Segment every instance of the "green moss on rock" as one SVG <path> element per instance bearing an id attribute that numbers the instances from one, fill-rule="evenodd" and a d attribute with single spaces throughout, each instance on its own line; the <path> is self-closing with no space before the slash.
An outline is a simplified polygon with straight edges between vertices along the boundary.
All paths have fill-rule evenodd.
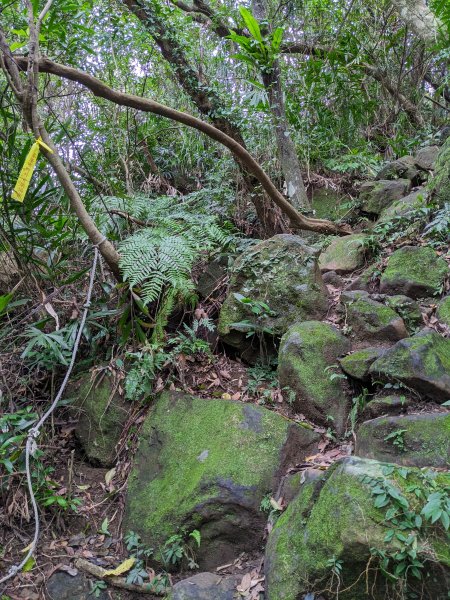
<path id="1" fill-rule="evenodd" d="M 339 274 L 349 273 L 364 265 L 365 253 L 365 243 L 369 236 L 362 234 L 355 234 L 349 236 L 334 238 L 331 243 L 321 254 L 319 258 L 319 266 L 322 272 L 334 271 Z"/>
<path id="2" fill-rule="evenodd" d="M 276 486 L 281 467 L 287 468 L 289 460 L 296 461 L 317 447 L 318 436 L 314 432 L 300 427 L 280 416 L 261 407 L 223 400 L 205 400 L 181 394 L 165 393 L 159 399 L 144 424 L 140 437 L 140 444 L 129 481 L 126 505 L 126 529 L 137 531 L 148 544 L 157 548 L 171 535 L 183 527 L 188 529 L 199 528 L 202 534 L 202 544 L 198 555 L 203 567 L 216 566 L 246 549 L 252 549 L 259 541 L 259 535 L 264 529 L 264 516 L 258 508 L 262 497 Z"/>
<path id="3" fill-rule="evenodd" d="M 440 402 L 444 402 L 450 398 L 450 339 L 444 338 L 431 329 L 426 329 L 414 336 L 400 341 L 378 358 L 370 367 L 370 373 L 373 379 L 403 384 L 408 387 L 433 400 Z"/>
<path id="4" fill-rule="evenodd" d="M 348 352 L 350 345 L 348 340 L 334 327 L 326 323 L 315 321 L 293 324 L 282 338 L 280 346 L 278 371 L 281 388 L 287 387 L 294 391 L 296 395 L 294 405 L 295 409 L 314 421 L 326 424 L 328 415 L 333 418 L 332 424 L 340 434 L 344 431 L 348 411 L 348 400 L 345 394 L 342 379 L 331 376 L 337 372 L 335 368 L 328 369 L 336 364 L 339 357 Z"/>
<path id="5" fill-rule="evenodd" d="M 367 297 L 361 297 L 349 302 L 345 302 L 347 322 L 351 327 L 354 334 L 363 341 L 369 340 L 388 341 L 396 341 L 409 336 L 402 318 L 392 309 Z"/>
<path id="6" fill-rule="evenodd" d="M 94 376 L 88 373 L 70 384 L 65 397 L 74 398 L 73 409 L 78 418 L 75 433 L 80 442 L 89 461 L 95 464 L 107 467 L 112 466 L 115 460 L 115 450 L 130 412 L 130 403 L 125 402 L 118 392 L 112 375 L 106 370 Z"/>
<path id="7" fill-rule="evenodd" d="M 447 296 L 440 302 L 436 312 L 436 316 L 441 322 L 450 327 L 450 296 Z"/>
<path id="8" fill-rule="evenodd" d="M 357 432 L 355 454 L 361 457 L 384 461 L 388 461 L 407 466 L 445 468 L 450 468 L 450 413 L 429 413 L 427 414 L 411 414 L 403 416 L 381 417 L 362 423 Z M 402 431 L 400 435 L 401 444 L 394 444 L 392 439 L 387 437 L 398 431 Z"/>
<path id="9" fill-rule="evenodd" d="M 363 381 L 367 381 L 369 378 L 369 368 L 374 361 L 381 356 L 385 349 L 378 347 L 366 348 L 352 353 L 340 359 L 339 362 L 344 372 L 351 377 Z"/>
<path id="10" fill-rule="evenodd" d="M 305 244 L 299 236 L 283 234 L 257 244 L 242 254 L 233 267 L 229 293 L 221 309 L 218 327 L 219 334 L 227 344 L 244 350 L 250 343 L 241 327 L 233 325 L 247 320 L 255 327 L 263 326 L 272 331 L 275 336 L 281 336 L 292 322 L 323 316 L 328 309 L 327 291 L 317 264 L 317 251 Z M 255 301 L 266 303 L 274 314 L 260 319 L 252 312 L 250 305 L 238 301 L 235 296 L 236 293 Z"/>
<path id="11" fill-rule="evenodd" d="M 332 583 L 330 560 L 342 561 L 341 584 L 338 597 L 343 600 L 382 599 L 389 597 L 389 583 L 377 570 L 365 571 L 371 556 L 371 549 L 392 550 L 393 546 L 385 542 L 386 527 L 383 510 L 375 509 L 370 487 L 362 481 L 365 476 L 384 479 L 382 463 L 355 458 L 348 458 L 330 468 L 324 480 L 306 485 L 278 520 L 268 539 L 265 562 L 266 580 L 266 592 L 271 600 L 297 600 L 309 593 L 318 593 Z M 437 598 L 447 590 L 449 572 L 444 571 L 442 562 L 434 568 L 432 564 L 427 570 L 425 588 Z M 413 495 L 407 491 L 410 475 L 407 480 L 395 476 L 391 481 L 398 491 L 414 502 Z M 430 547 L 419 547 L 419 558 L 430 560 Z M 438 560 L 435 548 L 442 547 L 433 542 L 432 559 Z M 444 540 L 443 533 L 438 533 L 438 540 Z M 372 568 L 377 565 L 372 559 Z M 337 579 L 333 578 L 336 590 Z"/>
<path id="12" fill-rule="evenodd" d="M 433 201 L 437 206 L 441 207 L 446 203 L 450 203 L 450 138 L 447 138 L 439 153 L 435 166 L 434 176 L 430 181 L 428 187 L 429 192 Z"/>
<path id="13" fill-rule="evenodd" d="M 440 292 L 445 279 L 449 272 L 448 266 L 445 260 L 438 256 L 433 248 L 425 246 L 405 246 L 395 251 L 389 259 L 388 265 L 381 278 L 380 285 L 380 293 L 393 294 L 403 294 L 412 298 L 426 297 Z"/>
<path id="14" fill-rule="evenodd" d="M 381 180 L 366 182 L 362 184 L 359 196 L 361 203 L 361 207 L 364 212 L 379 215 L 382 210 L 397 200 L 405 196 L 411 188 L 411 182 L 407 179 L 398 179 L 396 180 Z"/>

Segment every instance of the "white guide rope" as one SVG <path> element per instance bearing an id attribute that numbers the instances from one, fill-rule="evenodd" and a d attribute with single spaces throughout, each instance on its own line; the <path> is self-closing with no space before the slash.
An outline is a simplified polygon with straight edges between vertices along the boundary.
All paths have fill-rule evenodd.
<path id="1" fill-rule="evenodd" d="M 99 253 L 98 246 L 107 238 L 103 238 L 98 244 L 94 245 L 94 257 L 90 275 L 89 286 L 79 327 L 72 352 L 71 359 L 64 378 L 59 390 L 54 400 L 49 408 L 34 427 L 29 430 L 25 451 L 25 464 L 27 481 L 29 494 L 33 508 L 35 524 L 35 530 L 33 540 L 29 547 L 26 555 L 20 563 L 21 564 L 11 566 L 5 576 L 0 579 L 0 585 L 4 583 L 16 575 L 22 569 L 34 552 L 39 538 L 40 523 L 38 509 L 32 486 L 32 480 L 30 468 L 30 455 L 34 455 L 37 449 L 37 440 L 42 426 L 55 409 L 63 394 L 74 366 L 83 330 L 91 302 L 91 298 L 98 258 Z"/>

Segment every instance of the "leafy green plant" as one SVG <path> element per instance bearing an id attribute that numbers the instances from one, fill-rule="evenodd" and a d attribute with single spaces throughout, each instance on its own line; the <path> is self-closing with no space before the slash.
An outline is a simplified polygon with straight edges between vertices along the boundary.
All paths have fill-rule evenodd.
<path id="1" fill-rule="evenodd" d="M 273 335 L 273 329 L 265 324 L 269 317 L 277 316 L 275 312 L 271 310 L 268 304 L 262 301 L 254 300 L 239 293 L 233 293 L 234 296 L 238 302 L 245 306 L 250 313 L 256 317 L 256 322 L 246 319 L 232 324 L 231 327 L 239 331 L 245 332 L 247 337 L 251 337 L 256 334 L 261 336 L 264 334 Z"/>
<path id="2" fill-rule="evenodd" d="M 355 432 L 356 425 L 358 418 L 362 411 L 366 406 L 369 394 L 367 389 L 365 387 L 360 394 L 352 399 L 352 406 L 349 413 L 348 420 L 350 423 L 350 434 L 354 436 Z"/>
<path id="3" fill-rule="evenodd" d="M 380 571 L 392 583 L 407 582 L 409 577 L 421 580 L 425 564 L 419 557 L 419 549 L 427 546 L 427 537 L 434 534 L 433 528 L 439 524 L 446 532 L 450 526 L 450 487 L 440 481 L 438 474 L 430 470 L 414 473 L 409 468 L 389 464 L 382 469 L 385 478 L 364 476 L 360 479 L 371 488 L 374 507 L 385 510 L 383 523 L 387 530 L 384 538 L 385 548 L 372 548 L 371 553 L 379 559 Z M 407 496 L 400 493 L 397 487 L 387 479 L 387 477 L 399 478 L 407 482 L 405 489 Z"/>
<path id="4" fill-rule="evenodd" d="M 239 11 L 246 27 L 249 32 L 249 37 L 237 34 L 235 31 L 231 30 L 228 37 L 239 46 L 241 52 L 232 57 L 243 61 L 252 67 L 256 67 L 262 71 L 266 71 L 270 70 L 274 62 L 279 56 L 281 43 L 283 36 L 283 28 L 278 27 L 271 32 L 267 32 L 267 23 L 259 23 L 247 8 L 240 6 Z"/>
<path id="5" fill-rule="evenodd" d="M 276 371 L 272 369 L 272 365 L 258 364 L 247 370 L 248 379 L 246 387 L 246 392 L 258 399 L 259 404 L 265 404 L 272 401 L 272 393 L 278 386 L 278 379 Z"/>
<path id="6" fill-rule="evenodd" d="M 38 326 L 29 326 L 23 335 L 27 342 L 23 351 L 21 357 L 25 359 L 30 366 L 39 366 L 52 371 L 56 365 L 68 366 L 71 354 L 71 349 L 62 333 L 57 331 L 48 333 L 42 331 Z"/>
<path id="7" fill-rule="evenodd" d="M 8 473 L 13 473 L 17 467 L 22 470 L 23 466 L 22 461 L 25 442 L 28 434 L 27 431 L 37 420 L 37 414 L 32 411 L 32 407 L 28 406 L 13 413 L 4 413 L 0 418 L 0 464 L 5 468 Z"/>
<path id="8" fill-rule="evenodd" d="M 171 355 L 165 351 L 160 344 L 152 344 L 148 343 L 141 351 L 127 353 L 126 357 L 131 363 L 126 377 L 124 386 L 125 392 L 125 397 L 129 400 L 143 399 L 152 392 L 154 382 L 158 373 L 170 359 Z"/>
<path id="9" fill-rule="evenodd" d="M 407 431 L 406 429 L 398 429 L 388 434 L 384 439 L 384 441 L 389 441 L 397 448 L 402 451 L 406 451 L 404 435 Z"/>
<path id="10" fill-rule="evenodd" d="M 266 513 L 268 520 L 271 524 L 275 524 L 283 509 L 281 505 L 274 499 L 271 493 L 267 493 L 261 501 L 260 506 L 260 511 Z"/>
<path id="11" fill-rule="evenodd" d="M 327 374 L 328 377 L 331 382 L 338 380 L 345 380 L 347 379 L 346 375 L 341 372 L 336 372 L 336 369 L 337 370 L 341 371 L 339 365 L 335 364 L 331 365 L 330 365 L 324 369 L 324 373 Z"/>
<path id="12" fill-rule="evenodd" d="M 80 499 L 72 496 L 71 491 L 65 491 L 65 488 L 51 477 L 52 473 L 54 472 L 54 468 L 49 466 L 44 466 L 42 462 L 43 453 L 41 450 L 37 450 L 34 455 L 35 460 L 33 473 L 33 488 L 37 503 L 44 507 L 52 507 L 64 512 L 68 511 L 77 512 L 78 508 L 82 503 Z"/>
<path id="13" fill-rule="evenodd" d="M 161 552 L 162 559 L 167 566 L 180 564 L 183 559 L 187 559 L 188 568 L 191 569 L 199 568 L 195 560 L 195 554 L 189 540 L 193 540 L 197 545 L 198 548 L 201 543 L 201 538 L 199 530 L 193 530 L 187 534 L 183 532 L 179 534 L 175 534 L 166 541 Z"/>
<path id="14" fill-rule="evenodd" d="M 96 580 L 92 582 L 91 583 L 91 589 L 90 594 L 92 594 L 95 598 L 99 598 L 101 594 L 101 592 L 107 589 L 107 583 L 101 580 Z"/>
<path id="15" fill-rule="evenodd" d="M 434 242 L 434 245 L 440 246 L 438 245 L 448 244 L 450 237 L 450 203 L 445 203 L 445 205 L 435 213 L 430 223 L 425 227 L 423 235 Z"/>

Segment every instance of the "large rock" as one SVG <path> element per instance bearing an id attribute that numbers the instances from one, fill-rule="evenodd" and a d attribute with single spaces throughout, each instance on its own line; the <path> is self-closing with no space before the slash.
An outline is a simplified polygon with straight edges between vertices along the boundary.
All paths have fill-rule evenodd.
<path id="1" fill-rule="evenodd" d="M 416 165 L 416 161 L 414 157 L 406 155 L 388 163 L 380 170 L 376 177 L 376 180 L 389 180 L 406 179 L 412 181 L 416 181 L 419 174 L 419 171 Z"/>
<path id="2" fill-rule="evenodd" d="M 76 573 L 75 569 L 75 574 L 71 576 L 68 572 L 62 571 L 56 571 L 50 576 L 46 583 L 46 600 L 91 600 L 95 597 L 92 592 L 93 585 L 93 581 L 81 573 Z M 99 590 L 95 598 L 102 600 L 110 600 L 111 597 L 107 590 Z M 118 596 L 114 595 L 113 597 L 119 600 Z"/>
<path id="3" fill-rule="evenodd" d="M 223 576 L 206 572 L 200 573 L 176 583 L 169 594 L 166 600 L 237 600 L 242 597 L 236 589 L 242 579 L 242 575 L 237 575 Z"/>
<path id="4" fill-rule="evenodd" d="M 125 401 L 119 392 L 119 385 L 109 370 L 102 369 L 84 375 L 70 384 L 66 393 L 66 397 L 73 399 L 72 409 L 78 418 L 75 433 L 88 459 L 92 464 L 107 467 L 114 465 L 116 455 L 116 446 L 122 434 L 124 426 L 130 414 L 131 404 Z"/>
<path id="5" fill-rule="evenodd" d="M 436 313 L 436 315 L 439 321 L 450 327 L 450 296 L 446 296 L 448 297 L 443 298 L 439 304 Z"/>
<path id="6" fill-rule="evenodd" d="M 443 338 L 433 330 L 426 329 L 412 337 L 404 339 L 398 342 L 375 361 L 370 368 L 370 373 L 375 382 L 379 380 L 403 384 L 407 387 L 417 391 L 422 395 L 438 402 L 444 402 L 450 398 L 450 339 Z"/>
<path id="7" fill-rule="evenodd" d="M 365 212 L 377 215 L 384 209 L 395 201 L 405 196 L 409 191 L 412 183 L 407 179 L 399 179 L 397 180 L 381 180 L 366 182 L 361 185 L 359 197 L 361 204 L 361 209 Z"/>
<path id="8" fill-rule="evenodd" d="M 318 266 L 316 251 L 305 244 L 299 236 L 283 234 L 264 241 L 246 251 L 235 263 L 231 277 L 229 294 L 221 309 L 218 327 L 219 334 L 226 343 L 237 348 L 244 349 L 250 344 L 247 333 L 255 329 L 261 333 L 263 328 L 280 337 L 293 322 L 323 317 L 327 310 L 327 291 Z M 268 305 L 273 314 L 260 316 L 252 310 L 255 302 L 263 302 Z M 250 299 L 250 303 L 241 302 L 242 297 Z"/>
<path id="9" fill-rule="evenodd" d="M 352 378 L 362 381 L 367 381 L 370 379 L 369 372 L 370 367 L 374 361 L 382 355 L 385 349 L 380 347 L 369 347 L 367 348 L 358 350 L 340 359 L 339 362 L 343 371 Z"/>
<path id="10" fill-rule="evenodd" d="M 224 400 L 205 400 L 178 393 L 163 393 L 144 422 L 129 483 L 125 511 L 125 530 L 135 530 L 146 543 L 158 551 L 169 537 L 182 529 L 188 532 L 197 528 L 201 533 L 201 545 L 197 552 L 197 561 L 202 568 L 209 569 L 234 559 L 243 551 L 253 550 L 260 545 L 266 519 L 259 506 L 265 494 L 276 489 L 283 471 L 317 449 L 318 435 L 260 406 Z"/>
<path id="11" fill-rule="evenodd" d="M 374 341 L 396 341 L 409 336 L 402 318 L 391 308 L 373 300 L 371 298 L 362 296 L 354 299 L 348 302 L 344 302 L 347 324 L 352 328 L 352 332 L 360 341 L 370 343 Z M 342 294 L 341 299 L 346 295 Z M 355 291 L 354 294 L 359 293 Z"/>
<path id="12" fill-rule="evenodd" d="M 361 414 L 361 419 L 364 420 L 376 419 L 378 417 L 386 415 L 397 415 L 402 413 L 413 404 L 413 400 L 408 397 L 400 395 L 390 395 L 386 396 L 377 396 L 371 400 L 365 405 Z"/>
<path id="13" fill-rule="evenodd" d="M 376 226 L 393 221 L 405 223 L 409 220 L 408 227 L 419 227 L 426 223 L 428 218 L 425 210 L 422 215 L 418 217 L 416 212 L 426 207 L 427 193 L 424 187 L 419 189 L 396 201 L 386 208 L 382 210 L 377 221 Z"/>
<path id="14" fill-rule="evenodd" d="M 449 272 L 448 266 L 445 260 L 437 255 L 432 247 L 404 246 L 393 253 L 381 278 L 380 285 L 380 292 L 388 294 L 403 294 L 412 298 L 426 297 L 440 292 L 445 279 Z"/>
<path id="15" fill-rule="evenodd" d="M 349 341 L 333 326 L 326 323 L 310 321 L 296 324 L 289 328 L 281 341 L 279 355 L 278 373 L 281 388 L 287 388 L 295 392 L 294 408 L 313 421 L 334 426 L 338 433 L 343 433 L 348 413 L 348 400 L 342 378 L 337 377 L 339 369 L 335 369 L 338 358 L 349 351 L 350 347 Z M 332 417 L 332 422 L 326 417 Z"/>
<path id="16" fill-rule="evenodd" d="M 357 456 L 409 466 L 421 467 L 450 468 L 450 413 L 443 413 L 435 412 L 426 414 L 412 414 L 401 416 L 380 417 L 363 423 L 357 431 L 355 452 Z"/>
<path id="17" fill-rule="evenodd" d="M 297 600 L 316 597 L 326 588 L 329 599 L 337 597 L 341 600 L 382 600 L 395 597 L 395 582 L 384 577 L 373 551 L 395 554 L 400 550 L 400 543 L 385 541 L 385 537 L 392 525 L 386 518 L 387 511 L 394 505 L 387 495 L 388 505 L 380 509 L 375 508 L 373 490 L 378 486 L 387 486 L 396 495 L 400 494 L 419 513 L 425 501 L 418 502 L 413 490 L 422 487 L 420 470 L 410 469 L 402 479 L 393 468 L 390 476 L 382 463 L 356 458 L 347 458 L 331 467 L 322 480 L 304 484 L 301 491 L 279 518 L 268 539 L 265 559 L 266 593 L 269 600 Z M 445 600 L 450 583 L 449 561 L 444 532 L 436 527 L 436 534 L 426 536 L 423 529 L 418 537 L 417 558 L 425 564 L 420 581 L 409 576 L 405 592 L 427 592 L 429 598 Z M 442 474 L 437 476 L 443 484 L 450 483 L 450 476 Z M 390 559 L 388 571 L 392 572 L 397 564 Z M 333 574 L 332 569 L 336 564 L 342 568 Z"/>
<path id="18" fill-rule="evenodd" d="M 319 258 L 319 266 L 322 272 L 334 271 L 339 274 L 349 273 L 364 265 L 365 253 L 365 241 L 368 240 L 368 236 L 361 234 L 355 234 L 348 236 L 334 238 L 331 243 L 321 254 Z"/>
<path id="19" fill-rule="evenodd" d="M 440 207 L 450 202 L 450 137 L 448 137 L 440 150 L 435 166 L 434 175 L 428 185 L 429 192 L 434 202 Z"/>
<path id="20" fill-rule="evenodd" d="M 392 295 L 394 296 L 386 295 L 379 295 L 380 299 L 388 306 L 397 312 L 402 318 L 409 333 L 412 334 L 416 332 L 417 328 L 423 325 L 423 318 L 419 304 L 407 296 L 403 295 Z"/>
<path id="21" fill-rule="evenodd" d="M 422 170 L 427 171 L 434 170 L 436 163 L 440 150 L 439 146 L 428 146 L 418 150 L 414 158 L 416 166 Z"/>

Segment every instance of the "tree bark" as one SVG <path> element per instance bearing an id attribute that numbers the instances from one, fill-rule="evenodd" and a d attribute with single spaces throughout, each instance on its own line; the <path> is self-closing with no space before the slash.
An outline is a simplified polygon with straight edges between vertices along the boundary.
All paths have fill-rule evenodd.
<path id="1" fill-rule="evenodd" d="M 298 212 L 292 205 L 278 190 L 258 162 L 252 157 L 248 151 L 235 140 L 211 124 L 186 113 L 176 110 L 151 100 L 137 96 L 120 92 L 111 88 L 98 79 L 80 70 L 56 63 L 46 58 L 41 58 L 37 64 L 40 71 L 56 75 L 63 78 L 80 83 L 92 91 L 96 96 L 104 98 L 120 105 L 159 115 L 184 124 L 190 127 L 197 129 L 228 148 L 243 166 L 260 184 L 270 198 L 290 220 L 294 228 L 326 234 L 348 235 L 351 231 L 347 225 L 339 225 L 327 220 L 308 218 Z M 14 61 L 22 68 L 26 68 L 27 62 L 26 57 L 15 56 Z"/>

